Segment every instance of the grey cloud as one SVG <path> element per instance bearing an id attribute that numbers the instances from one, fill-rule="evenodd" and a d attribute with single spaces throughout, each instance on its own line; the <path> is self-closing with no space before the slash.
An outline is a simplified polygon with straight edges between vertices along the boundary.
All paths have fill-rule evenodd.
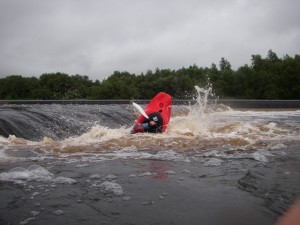
<path id="1" fill-rule="evenodd" d="M 129 72 L 138 74 L 157 67 L 176 69 L 194 64 L 201 66 L 209 66 L 213 63 L 218 63 L 221 57 L 225 57 L 234 67 L 238 67 L 246 63 L 250 63 L 251 54 L 260 54 L 265 55 L 269 49 L 274 50 L 280 57 L 284 54 L 293 55 L 299 53 L 299 15 L 297 11 L 299 4 L 296 0 L 283 1 L 279 0 L 233 0 L 227 1 L 215 0 L 205 1 L 187 0 L 167 0 L 163 1 L 129 0 L 124 1 L 112 0 L 57 0 L 49 1 L 27 0 L 0 0 L 0 77 L 12 74 L 21 74 L 27 76 L 38 76 L 46 72 L 64 72 L 70 74 L 78 74 L 87 75 L 92 79 L 102 79 L 112 74 L 114 70 L 125 70 Z"/>

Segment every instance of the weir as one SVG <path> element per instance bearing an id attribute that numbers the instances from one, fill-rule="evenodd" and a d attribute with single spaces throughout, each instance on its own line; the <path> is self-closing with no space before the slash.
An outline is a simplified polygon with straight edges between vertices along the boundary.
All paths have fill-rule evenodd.
<path id="1" fill-rule="evenodd" d="M 229 106 L 234 109 L 241 108 L 239 109 L 248 108 L 283 108 L 296 109 L 300 108 L 300 100 L 256 100 L 226 99 L 220 99 L 218 100 L 208 100 L 208 104 L 223 104 Z M 10 105 L 35 104 L 63 104 L 61 105 L 70 104 L 75 104 L 82 105 L 86 104 L 91 105 L 112 105 L 127 104 L 131 104 L 133 101 L 139 104 L 145 104 L 150 101 L 147 99 L 140 100 L 0 100 L 0 105 L 7 105 L 12 104 Z M 172 101 L 174 105 L 182 105 L 195 104 L 197 100 L 189 99 L 185 100 L 173 99 Z"/>

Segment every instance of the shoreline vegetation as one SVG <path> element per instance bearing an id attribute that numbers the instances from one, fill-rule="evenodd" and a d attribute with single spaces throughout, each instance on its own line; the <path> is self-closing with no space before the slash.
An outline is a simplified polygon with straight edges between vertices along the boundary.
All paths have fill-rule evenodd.
<path id="1" fill-rule="evenodd" d="M 106 79 L 93 81 L 86 75 L 70 75 L 60 72 L 43 74 L 39 77 L 24 77 L 21 75 L 10 75 L 0 79 L 0 100 L 7 100 L 105 100 L 140 99 L 150 99 L 157 93 L 163 91 L 171 95 L 174 99 L 183 100 L 192 98 L 194 94 L 194 86 L 207 87 L 211 86 L 215 95 L 220 99 L 247 99 L 270 100 L 293 100 L 300 99 L 300 54 L 293 57 L 286 55 L 281 59 L 271 49 L 265 58 L 259 55 L 252 55 L 251 65 L 246 64 L 235 70 L 231 69 L 231 64 L 225 58 L 221 58 L 218 66 L 212 62 L 211 68 L 205 67 L 199 67 L 195 64 L 186 68 L 184 67 L 178 70 L 164 69 L 149 70 L 138 75 L 127 72 L 116 71 Z"/>

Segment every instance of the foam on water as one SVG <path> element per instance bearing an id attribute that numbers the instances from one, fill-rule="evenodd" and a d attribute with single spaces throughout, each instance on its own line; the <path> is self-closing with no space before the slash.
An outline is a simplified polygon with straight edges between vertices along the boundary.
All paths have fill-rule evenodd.
<path id="1" fill-rule="evenodd" d="M 5 151 L 7 148 L 7 146 L 2 146 L 4 147 L 0 147 L 0 163 L 2 161 L 6 161 L 10 159 L 10 158 L 5 152 Z"/>
<path id="2" fill-rule="evenodd" d="M 69 178 L 60 176 L 55 178 L 54 179 L 54 174 L 50 173 L 48 170 L 41 166 L 37 165 L 32 165 L 27 168 L 20 167 L 16 167 L 11 169 L 7 172 L 4 172 L 0 173 L 0 180 L 3 181 L 12 181 L 18 183 L 22 183 L 34 181 L 47 182 L 52 182 L 61 184 L 63 183 L 72 184 L 76 182 L 74 179 Z"/>
<path id="3" fill-rule="evenodd" d="M 265 150 L 259 150 L 255 152 L 252 155 L 254 159 L 258 161 L 263 163 L 267 163 L 269 161 L 267 157 L 269 156 L 273 156 L 272 155 L 269 151 Z"/>
<path id="4" fill-rule="evenodd" d="M 0 173 L 0 180 L 9 181 L 14 181 L 21 180 L 32 181 L 36 180 L 41 181 L 50 181 L 52 178 L 53 174 L 52 174 L 48 171 L 42 167 L 37 165 L 33 165 L 27 168 L 28 169 L 21 167 L 17 167 L 12 169 L 7 172 Z"/>
<path id="5" fill-rule="evenodd" d="M 97 183 L 92 185 L 94 187 L 100 188 L 101 191 L 106 194 L 111 194 L 119 196 L 119 195 L 123 195 L 124 192 L 122 187 L 118 183 L 107 181 L 104 182 L 100 184 Z"/>
<path id="6" fill-rule="evenodd" d="M 91 128 L 88 132 L 83 134 L 80 136 L 68 138 L 63 141 L 64 144 L 68 145 L 73 144 L 80 145 L 84 145 L 88 144 L 101 142 L 108 141 L 112 139 L 118 139 L 128 134 L 128 129 L 122 127 L 118 129 L 112 129 L 98 125 L 96 125 Z"/>
<path id="7" fill-rule="evenodd" d="M 7 138 L 4 137 L 0 135 L 0 144 L 8 144 L 8 142 Z"/>
<path id="8" fill-rule="evenodd" d="M 210 159 L 205 163 L 203 164 L 206 166 L 220 166 L 222 164 L 223 160 L 216 158 L 212 158 Z"/>
<path id="9" fill-rule="evenodd" d="M 107 158 L 118 159 L 131 159 L 129 158 L 138 159 L 149 159 L 167 161 L 178 161 L 189 162 L 189 159 L 181 154 L 175 152 L 171 150 L 152 152 L 151 149 L 148 153 L 146 150 L 138 150 L 133 146 L 129 148 L 125 148 L 121 150 L 115 151 L 111 153 L 107 153 L 103 155 L 107 157 Z"/>
<path id="10" fill-rule="evenodd" d="M 75 181 L 74 179 L 60 176 L 58 177 L 57 177 L 54 179 L 53 180 L 54 183 L 63 184 L 72 184 L 76 183 L 76 179 Z"/>

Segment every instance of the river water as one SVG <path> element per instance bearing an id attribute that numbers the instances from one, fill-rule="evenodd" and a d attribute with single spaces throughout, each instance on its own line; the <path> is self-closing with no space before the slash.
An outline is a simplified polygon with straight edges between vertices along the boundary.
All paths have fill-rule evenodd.
<path id="1" fill-rule="evenodd" d="M 224 105 L 206 105 L 207 99 L 200 96 L 194 105 L 173 105 L 171 121 L 166 132 L 162 134 L 130 134 L 130 130 L 138 114 L 131 105 L 80 105 L 72 104 L 66 105 L 54 104 L 4 105 L 0 106 L 0 195 L 1 200 L 0 215 L 0 224 L 78 224 L 78 220 L 82 224 L 274 224 L 276 220 L 300 194 L 300 110 L 265 110 L 237 110 Z"/>

